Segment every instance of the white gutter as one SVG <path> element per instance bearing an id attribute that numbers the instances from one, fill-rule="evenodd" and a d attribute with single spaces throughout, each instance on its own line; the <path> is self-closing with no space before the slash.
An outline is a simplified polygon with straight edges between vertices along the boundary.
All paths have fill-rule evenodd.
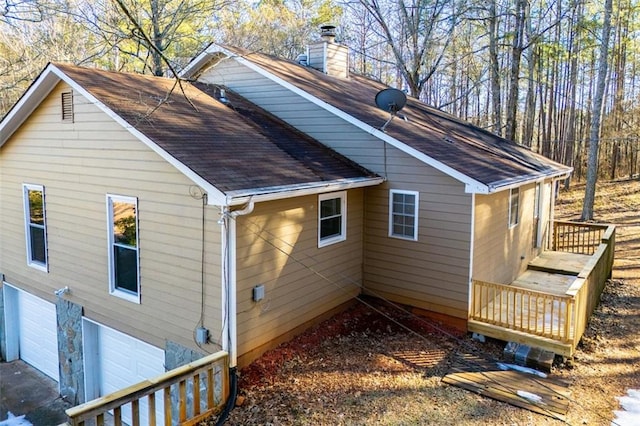
<path id="1" fill-rule="evenodd" d="M 489 193 L 495 193 L 514 188 L 521 186 L 525 184 L 533 182 L 537 182 L 544 179 L 550 179 L 554 180 L 565 179 L 569 177 L 573 171 L 573 167 L 569 169 L 571 170 L 559 172 L 552 174 L 546 174 L 540 173 L 536 175 L 527 177 L 525 178 L 509 179 L 489 184 Z"/>
<path id="2" fill-rule="evenodd" d="M 252 203 L 270 201 L 329 192 L 358 188 L 377 185 L 385 181 L 384 177 L 375 177 L 371 178 L 364 178 L 348 179 L 324 182 L 315 182 L 302 184 L 283 186 L 265 187 L 246 190 L 230 191 L 226 193 L 226 205 L 229 206 L 245 204 L 251 201 Z"/>

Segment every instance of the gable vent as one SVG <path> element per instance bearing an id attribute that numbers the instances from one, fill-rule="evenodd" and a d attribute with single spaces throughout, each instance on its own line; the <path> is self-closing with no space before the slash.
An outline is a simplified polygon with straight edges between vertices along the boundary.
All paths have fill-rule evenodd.
<path id="1" fill-rule="evenodd" d="M 61 97 L 62 109 L 62 121 L 67 122 L 73 122 L 73 99 L 72 92 L 63 92 Z"/>

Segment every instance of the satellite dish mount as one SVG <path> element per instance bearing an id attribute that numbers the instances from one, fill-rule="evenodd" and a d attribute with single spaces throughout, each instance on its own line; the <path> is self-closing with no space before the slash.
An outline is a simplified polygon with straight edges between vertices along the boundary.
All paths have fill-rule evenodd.
<path id="1" fill-rule="evenodd" d="M 399 89 L 389 88 L 378 92 L 375 97 L 375 102 L 378 108 L 391 113 L 389 118 L 380 129 L 380 130 L 384 132 L 387 126 L 401 109 L 405 106 L 407 99 L 405 93 Z"/>

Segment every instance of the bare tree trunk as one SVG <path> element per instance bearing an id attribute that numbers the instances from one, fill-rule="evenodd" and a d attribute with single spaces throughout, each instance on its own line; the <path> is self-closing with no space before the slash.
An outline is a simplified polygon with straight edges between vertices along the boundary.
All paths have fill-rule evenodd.
<path id="1" fill-rule="evenodd" d="M 524 31 L 526 22 L 527 0 L 517 0 L 516 5 L 516 16 L 514 32 L 514 39 L 512 49 L 512 53 L 510 73 L 510 84 L 507 102 L 506 121 L 506 127 L 505 138 L 511 140 L 515 140 L 517 123 L 516 125 L 518 97 L 519 95 L 519 87 L 520 67 L 521 59 L 524 48 Z"/>
<path id="2" fill-rule="evenodd" d="M 503 135 L 502 122 L 501 94 L 500 73 L 497 38 L 498 34 L 497 23 L 497 15 L 496 0 L 492 0 L 490 4 L 489 31 L 489 44 L 490 72 L 492 112 L 491 117 L 493 132 L 501 136 Z"/>
<path id="3" fill-rule="evenodd" d="M 602 30 L 602 39 L 600 49 L 596 90 L 592 110 L 592 117 L 590 131 L 590 143 L 587 167 L 587 179 L 581 220 L 593 220 L 593 209 L 598 171 L 598 152 L 600 136 L 600 128 L 602 111 L 604 103 L 604 97 L 608 65 L 608 55 L 611 26 L 612 0 L 605 0 L 604 20 Z"/>

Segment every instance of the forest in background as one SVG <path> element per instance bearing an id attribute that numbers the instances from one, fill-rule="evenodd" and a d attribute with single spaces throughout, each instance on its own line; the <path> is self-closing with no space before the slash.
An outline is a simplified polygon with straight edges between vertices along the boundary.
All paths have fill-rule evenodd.
<path id="1" fill-rule="evenodd" d="M 576 179 L 585 178 L 594 110 L 600 111 L 598 177 L 610 179 L 634 177 L 640 172 L 640 0 L 612 0 L 609 17 L 601 0 L 262 0 L 0 0 L 0 115 L 4 115 L 48 62 L 60 61 L 115 70 L 171 76 L 213 41 L 293 59 L 305 51 L 307 43 L 319 38 L 319 26 L 327 22 L 338 26 L 338 41 L 350 47 L 352 70 L 406 91 L 424 102 L 526 146 L 553 159 L 574 167 Z M 602 108 L 597 108 L 598 72 L 605 71 Z M 602 54 L 605 32 L 608 36 L 606 55 Z M 606 57 L 606 68 L 598 59 Z"/>

